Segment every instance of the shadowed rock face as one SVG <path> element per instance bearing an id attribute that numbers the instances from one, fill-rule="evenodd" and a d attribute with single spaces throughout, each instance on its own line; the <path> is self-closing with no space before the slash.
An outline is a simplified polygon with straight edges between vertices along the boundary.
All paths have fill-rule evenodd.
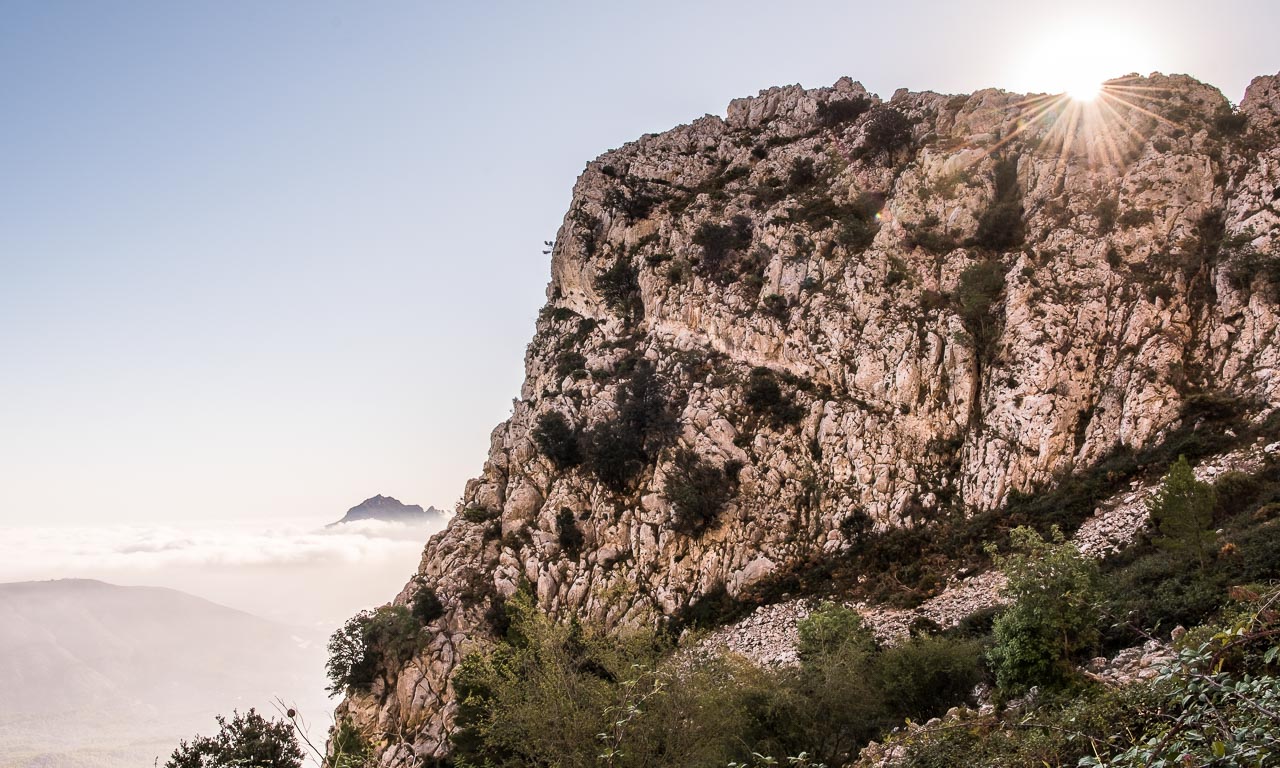
<path id="1" fill-rule="evenodd" d="M 620 625 L 651 624 L 718 588 L 737 596 L 782 567 L 841 551 L 864 525 L 899 526 L 956 505 L 985 510 L 1124 446 L 1145 447 L 1178 422 L 1189 399 L 1209 392 L 1274 403 L 1280 384 L 1275 285 L 1266 265 L 1280 264 L 1280 79 L 1255 79 L 1237 117 L 1219 92 L 1190 78 L 1155 75 L 1116 80 L 1093 108 L 988 89 L 965 97 L 900 91 L 884 103 L 847 78 L 826 89 L 776 88 L 730 103 L 726 119 L 710 116 L 609 152 L 586 166 L 554 247 L 548 301 L 526 355 L 526 379 L 511 419 L 494 430 L 489 460 L 465 491 L 461 514 L 426 546 L 419 574 L 447 605 L 423 653 L 370 691 L 353 693 L 338 710 L 379 743 L 381 765 L 396 766 L 445 753 L 454 704 L 450 675 L 471 641 L 486 635 L 485 609 L 527 581 L 545 610 Z M 621 443 L 607 425 L 633 417 L 641 373 L 652 367 L 674 427 L 641 440 L 623 481 L 608 484 L 536 435 L 547 413 L 561 413 L 571 433 L 611 437 L 597 447 Z M 690 450 L 712 469 L 725 468 L 730 500 L 694 531 L 672 504 Z M 582 546 L 563 547 L 568 523 L 581 534 Z"/>

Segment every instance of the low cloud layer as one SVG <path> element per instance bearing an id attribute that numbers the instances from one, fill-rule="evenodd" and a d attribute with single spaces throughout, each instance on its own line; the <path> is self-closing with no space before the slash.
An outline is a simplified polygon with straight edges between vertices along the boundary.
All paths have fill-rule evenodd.
<path id="1" fill-rule="evenodd" d="M 26 527 L 0 530 L 0 582 L 70 578 L 94 578 L 121 584 L 141 584 L 174 588 L 274 619 L 313 626 L 331 627 L 353 612 L 391 600 L 415 570 L 426 539 L 442 525 L 426 527 L 376 521 L 363 521 L 326 528 L 286 522 L 238 526 L 119 526 L 54 528 Z"/>

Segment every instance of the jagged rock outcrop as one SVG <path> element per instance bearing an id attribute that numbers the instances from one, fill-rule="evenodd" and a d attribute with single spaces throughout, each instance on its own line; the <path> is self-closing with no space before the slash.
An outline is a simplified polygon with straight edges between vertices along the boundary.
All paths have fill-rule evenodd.
<path id="1" fill-rule="evenodd" d="M 912 525 L 951 506 L 994 509 L 1014 490 L 1032 490 L 1121 446 L 1146 446 L 1181 419 L 1187 403 L 1211 393 L 1273 403 L 1279 394 L 1276 296 L 1280 283 L 1280 77 L 1257 78 L 1237 112 L 1216 90 L 1184 76 L 1114 80 L 1096 106 L 988 90 L 964 97 L 900 91 L 884 103 L 847 78 L 823 89 L 776 88 L 730 103 L 726 118 L 710 116 L 614 150 L 587 165 L 554 246 L 548 299 L 526 358 L 526 379 L 510 420 L 496 428 L 485 469 L 467 485 L 459 515 L 426 546 L 419 575 L 396 600 L 405 603 L 422 584 L 433 588 L 448 610 L 428 627 L 431 642 L 411 662 L 340 704 L 339 713 L 375 740 L 382 766 L 406 766 L 445 753 L 455 702 L 449 679 L 470 643 L 488 634 L 492 609 L 525 583 L 553 615 L 576 614 L 611 625 L 653 624 L 720 590 L 738 596 L 794 564 L 841 551 L 870 526 Z"/>
<path id="2" fill-rule="evenodd" d="M 330 528 L 344 524 L 371 520 L 375 521 L 401 523 L 411 525 L 423 525 L 441 522 L 446 516 L 445 512 L 429 506 L 425 511 L 420 505 L 407 505 L 392 497 L 376 495 L 349 509 L 341 519 L 325 527 Z"/>

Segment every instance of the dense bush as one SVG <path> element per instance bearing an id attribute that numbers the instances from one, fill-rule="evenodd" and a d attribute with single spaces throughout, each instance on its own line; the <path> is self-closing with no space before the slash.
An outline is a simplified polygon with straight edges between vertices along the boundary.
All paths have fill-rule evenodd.
<path id="1" fill-rule="evenodd" d="M 864 744 L 907 718 L 923 719 L 964 701 L 977 676 L 978 653 L 973 642 L 915 639 L 898 649 L 879 651 L 855 610 L 824 605 L 800 623 L 802 659 L 798 667 L 767 670 L 724 657 L 702 655 L 697 664 L 669 663 L 671 647 L 650 633 L 611 635 L 578 623 L 555 624 L 535 608 L 528 594 L 521 591 L 509 604 L 512 622 L 506 640 L 464 658 L 454 682 L 459 698 L 453 756 L 459 766 L 487 765 L 496 768 L 533 765 L 680 768 L 756 762 L 752 755 L 809 753 L 814 764 L 843 765 Z"/>
<path id="2" fill-rule="evenodd" d="M 969 244 L 995 251 L 1008 251 L 1021 246 L 1025 238 L 1025 228 L 1023 203 L 1017 176 L 1018 161 L 1016 157 L 1007 157 L 996 162 L 994 169 L 994 182 L 995 192 L 992 202 L 979 218 L 977 231 Z"/>
<path id="3" fill-rule="evenodd" d="M 347 621 L 345 625 L 331 636 L 328 646 L 329 655 L 326 672 L 330 681 L 329 692 L 335 695 L 345 694 L 348 689 L 367 690 L 373 683 L 380 671 L 385 675 L 409 660 L 421 647 L 423 640 L 422 625 L 408 607 L 387 605 L 372 611 L 363 611 Z"/>
<path id="4" fill-rule="evenodd" d="M 995 309 L 1004 290 L 1005 281 L 1003 264 L 995 260 L 985 260 L 967 267 L 961 274 L 954 295 L 959 316 L 975 348 L 980 352 L 987 353 L 998 338 L 1000 321 Z"/>
<path id="5" fill-rule="evenodd" d="M 218 735 L 210 737 L 197 736 L 190 742 L 182 741 L 165 763 L 165 768 L 235 768 L 239 766 L 251 766 L 255 768 L 300 768 L 304 756 L 292 726 L 288 722 L 267 720 L 251 708 L 246 714 L 235 712 L 230 722 L 220 715 L 216 717 L 219 727 Z"/>
<path id="6" fill-rule="evenodd" d="M 433 588 L 427 584 L 424 578 L 420 575 L 414 578 L 416 589 L 410 603 L 410 610 L 414 618 L 420 623 L 426 625 L 444 615 L 444 605 Z"/>
<path id="7" fill-rule="evenodd" d="M 595 276 L 594 286 L 609 308 L 629 319 L 643 315 L 643 308 L 637 274 L 635 269 L 627 258 L 619 256 L 609 268 Z"/>
<path id="8" fill-rule="evenodd" d="M 835 99 L 819 104 L 816 115 L 818 124 L 823 127 L 832 128 L 855 120 L 869 110 L 871 106 L 870 100 L 864 96 L 856 96 L 848 98 Z"/>
<path id="9" fill-rule="evenodd" d="M 561 379 L 585 370 L 587 359 L 583 354 L 574 349 L 566 349 L 558 352 L 555 359 L 555 369 L 557 377 Z"/>
<path id="10" fill-rule="evenodd" d="M 731 268 L 731 260 L 733 256 L 749 247 L 752 241 L 752 227 L 750 219 L 745 216 L 739 215 L 733 217 L 728 224 L 717 224 L 706 222 L 699 226 L 691 241 L 702 248 L 702 258 L 698 266 L 702 272 L 715 282 L 725 284 L 732 281 L 737 275 Z"/>
<path id="11" fill-rule="evenodd" d="M 855 153 L 861 158 L 871 158 L 883 155 L 891 160 L 898 151 L 911 145 L 912 137 L 912 123 L 905 115 L 894 108 L 882 105 L 872 110 L 864 123 L 863 140 Z"/>
<path id="12" fill-rule="evenodd" d="M 543 455 L 547 456 L 558 469 L 563 470 L 578 466 L 582 461 L 582 453 L 579 434 L 559 411 L 549 411 L 540 415 L 532 432 L 536 444 Z"/>
<path id="13" fill-rule="evenodd" d="M 577 557 L 581 550 L 584 543 L 584 535 L 578 527 L 573 511 L 566 507 L 562 507 L 557 514 L 556 519 L 557 538 L 562 551 L 571 557 Z"/>
<path id="14" fill-rule="evenodd" d="M 1152 522 L 1161 535 L 1154 542 L 1160 548 L 1173 551 L 1186 550 L 1194 553 L 1201 568 L 1205 566 L 1207 556 L 1217 536 L 1212 529 L 1216 502 L 1215 490 L 1212 485 L 1197 480 L 1189 463 L 1184 456 L 1180 456 L 1165 476 L 1162 486 L 1146 503 Z"/>
<path id="15" fill-rule="evenodd" d="M 794 194 L 814 184 L 819 178 L 814 157 L 798 157 L 793 160 L 787 178 L 787 187 L 789 192 Z"/>
<path id="16" fill-rule="evenodd" d="M 366 768 L 371 751 L 369 743 L 349 718 L 344 718 L 330 729 L 329 756 L 322 768 Z"/>
<path id="17" fill-rule="evenodd" d="M 676 422 L 664 385 L 652 363 L 641 358 L 621 384 L 618 391 L 618 416 L 593 427 L 585 435 L 584 464 L 605 486 L 618 493 L 627 491 L 632 480 L 641 469 L 653 461 L 672 436 Z"/>
<path id="18" fill-rule="evenodd" d="M 676 452 L 666 476 L 664 495 L 673 508 L 672 528 L 687 535 L 699 535 L 714 523 L 724 505 L 735 494 L 734 480 L 725 470 L 703 459 L 691 449 L 682 449 Z"/>
<path id="19" fill-rule="evenodd" d="M 792 395 L 784 393 L 774 372 L 766 367 L 756 367 L 751 370 L 744 392 L 744 402 L 752 412 L 766 419 L 771 426 L 780 428 L 797 424 L 803 418 L 804 409 L 795 402 Z"/>
<path id="20" fill-rule="evenodd" d="M 1075 663 L 1098 645 L 1101 598 L 1099 575 L 1096 562 L 1085 557 L 1057 531 L 1048 543 L 1030 528 L 1018 528 L 1011 532 L 1012 555 L 997 557 L 997 564 L 1009 579 L 1003 595 L 1011 601 L 1010 607 L 995 620 L 993 630 L 995 643 L 988 653 L 1000 689 L 1007 694 L 1019 694 L 1034 686 L 1044 689 L 1060 688 L 1076 679 Z"/>

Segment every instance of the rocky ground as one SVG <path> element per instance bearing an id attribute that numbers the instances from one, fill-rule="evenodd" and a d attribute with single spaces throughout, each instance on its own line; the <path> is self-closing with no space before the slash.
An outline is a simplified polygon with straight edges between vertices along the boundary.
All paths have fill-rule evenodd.
<path id="1" fill-rule="evenodd" d="M 968 615 L 1002 604 L 1000 593 L 1005 581 L 1002 573 L 993 570 L 956 580 L 941 593 L 913 609 L 903 610 L 850 601 L 845 604 L 859 611 L 880 642 L 892 644 L 906 638 L 913 623 L 924 618 L 945 629 L 954 626 Z M 818 605 L 815 599 L 799 599 L 761 606 L 739 622 L 719 628 L 698 642 L 705 651 L 723 650 L 743 656 L 756 664 L 774 666 L 796 663 L 797 624 Z M 1081 552 L 1101 559 L 1128 546 L 1148 523 L 1147 499 L 1159 488 L 1159 482 L 1135 483 L 1132 488 L 1100 504 L 1092 517 L 1083 524 L 1072 539 Z M 1194 468 L 1198 479 L 1208 482 L 1227 471 L 1256 472 L 1267 455 L 1280 452 L 1280 443 L 1250 446 L 1203 461 Z M 1147 671 L 1163 652 L 1145 646 L 1121 652 L 1112 663 L 1096 659 L 1093 671 L 1106 680 L 1121 681 L 1129 679 L 1132 662 L 1148 661 L 1135 667 Z"/>

